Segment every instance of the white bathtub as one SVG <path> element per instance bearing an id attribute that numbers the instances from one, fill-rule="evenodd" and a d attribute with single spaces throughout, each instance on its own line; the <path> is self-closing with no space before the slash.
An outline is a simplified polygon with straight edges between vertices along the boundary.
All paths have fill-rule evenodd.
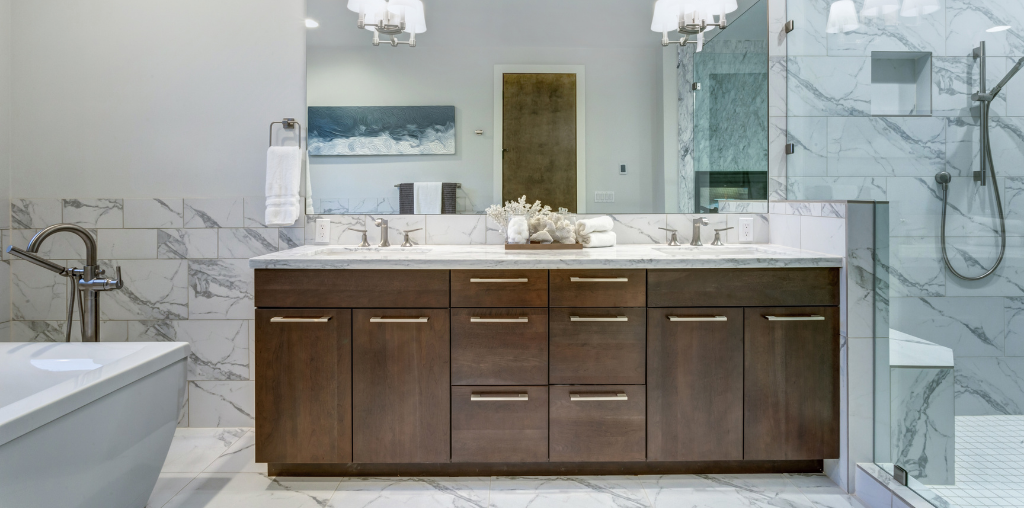
<path id="1" fill-rule="evenodd" d="M 186 343 L 124 343 L 0 343 L 0 506 L 24 508 L 62 507 L 143 508 L 148 500 L 170 446 L 186 387 L 186 358 L 190 349 Z"/>

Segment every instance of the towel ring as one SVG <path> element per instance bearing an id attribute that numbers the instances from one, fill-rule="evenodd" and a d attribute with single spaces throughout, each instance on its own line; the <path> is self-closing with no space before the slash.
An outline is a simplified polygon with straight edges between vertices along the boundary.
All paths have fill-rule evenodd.
<path id="1" fill-rule="evenodd" d="M 297 140 L 299 149 L 302 147 L 302 125 L 293 118 L 285 118 L 281 121 L 270 122 L 269 146 L 273 146 L 273 124 L 281 124 L 283 128 L 288 129 L 294 128 L 297 125 L 299 129 Z"/>

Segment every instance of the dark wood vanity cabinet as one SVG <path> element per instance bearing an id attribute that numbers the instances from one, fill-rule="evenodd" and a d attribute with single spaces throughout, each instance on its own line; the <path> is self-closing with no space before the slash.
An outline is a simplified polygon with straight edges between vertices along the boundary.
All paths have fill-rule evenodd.
<path id="1" fill-rule="evenodd" d="M 744 311 L 737 308 L 684 308 L 680 309 L 652 309 L 648 310 L 647 381 L 648 392 L 647 418 L 648 459 L 656 461 L 702 461 L 743 459 L 744 411 Z"/>
<path id="2" fill-rule="evenodd" d="M 731 471 L 811 472 L 820 470 L 821 460 L 839 457 L 839 268 L 794 269 L 530 270 L 256 270 L 257 459 L 279 474 L 564 474 L 571 469 L 610 473 L 705 472 L 700 464 L 719 464 Z"/>
<path id="3" fill-rule="evenodd" d="M 353 462 L 388 463 L 448 462 L 450 458 L 450 332 L 448 311 L 441 309 L 358 309 L 353 311 Z"/>
<path id="4" fill-rule="evenodd" d="M 343 463 L 352 460 L 352 378 L 351 311 L 334 309 L 257 309 L 256 314 L 256 336 L 255 353 L 256 375 L 256 460 L 260 462 Z"/>

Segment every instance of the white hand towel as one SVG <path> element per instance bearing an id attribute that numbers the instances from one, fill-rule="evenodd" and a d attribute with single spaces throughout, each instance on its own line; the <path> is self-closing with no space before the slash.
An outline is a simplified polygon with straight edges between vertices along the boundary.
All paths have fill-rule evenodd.
<path id="1" fill-rule="evenodd" d="M 595 232 L 588 234 L 581 235 L 579 238 L 581 244 L 586 248 L 592 248 L 611 247 L 616 245 L 616 234 L 611 231 L 603 231 L 601 232 Z"/>
<path id="2" fill-rule="evenodd" d="M 602 216 L 595 218 L 578 220 L 576 224 L 578 234 L 589 234 L 595 232 L 599 232 L 612 231 L 614 224 L 611 218 L 607 216 Z"/>
<path id="3" fill-rule="evenodd" d="M 301 180 L 302 157 L 300 148 L 292 146 L 273 146 L 268 149 L 267 157 L 266 196 L 266 204 L 265 221 L 267 226 L 285 226 L 294 224 L 299 217 L 302 202 L 299 195 Z"/>
<path id="4" fill-rule="evenodd" d="M 442 182 L 418 182 L 414 184 L 414 214 L 440 214 L 442 209 Z"/>

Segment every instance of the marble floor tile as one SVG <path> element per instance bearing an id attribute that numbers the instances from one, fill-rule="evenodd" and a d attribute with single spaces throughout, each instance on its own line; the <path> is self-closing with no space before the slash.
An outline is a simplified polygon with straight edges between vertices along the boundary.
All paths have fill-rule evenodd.
<path id="1" fill-rule="evenodd" d="M 145 508 L 161 508 L 174 496 L 199 474 L 197 473 L 161 473 L 159 476 L 153 491 Z"/>
<path id="2" fill-rule="evenodd" d="M 492 478 L 468 478 L 348 478 L 342 480 L 328 506 L 332 508 L 360 508 L 364 507 L 383 508 L 426 508 L 441 507 L 464 508 L 486 508 L 488 504 L 488 491 Z"/>
<path id="3" fill-rule="evenodd" d="M 255 463 L 255 430 L 249 430 L 228 449 L 208 466 L 204 472 L 209 473 L 258 473 L 267 474 L 267 463 Z"/>
<path id="4" fill-rule="evenodd" d="M 340 480 L 325 478 L 272 478 L 256 473 L 205 473 L 199 475 L 186 486 L 166 504 L 165 508 L 303 508 L 326 507 Z"/>
<path id="5" fill-rule="evenodd" d="M 253 381 L 189 381 L 189 424 L 194 427 L 253 427 L 255 420 L 255 385 Z"/>
<path id="6" fill-rule="evenodd" d="M 688 508 L 731 508 L 750 507 L 751 503 L 732 486 L 722 484 L 702 475 L 667 475 L 659 476 L 640 477 L 640 481 L 654 508 L 674 508 L 684 506 Z"/>
<path id="7" fill-rule="evenodd" d="M 495 477 L 491 483 L 489 508 L 543 508 L 572 506 L 622 508 L 652 506 L 638 478 L 634 476 L 603 476 L 597 477 Z"/>
<path id="8" fill-rule="evenodd" d="M 250 429 L 238 428 L 178 428 L 175 434 L 161 473 L 199 473 L 204 470 L 216 459 L 247 433 Z"/>

